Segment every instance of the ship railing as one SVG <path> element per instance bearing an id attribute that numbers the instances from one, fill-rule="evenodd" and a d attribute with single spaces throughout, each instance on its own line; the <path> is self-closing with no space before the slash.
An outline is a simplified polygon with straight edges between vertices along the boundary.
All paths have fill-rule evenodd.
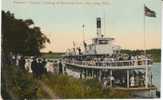
<path id="1" fill-rule="evenodd" d="M 152 60 L 150 59 L 142 59 L 138 60 L 129 60 L 115 61 L 95 61 L 93 60 L 89 61 L 85 61 L 71 60 L 65 60 L 65 62 L 70 63 L 82 65 L 93 66 L 132 66 L 147 65 L 152 65 Z"/>

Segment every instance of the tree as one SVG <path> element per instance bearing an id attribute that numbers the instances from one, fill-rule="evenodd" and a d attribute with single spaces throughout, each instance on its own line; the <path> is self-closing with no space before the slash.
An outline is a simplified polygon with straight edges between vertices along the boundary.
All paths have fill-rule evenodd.
<path id="1" fill-rule="evenodd" d="M 50 40 L 42 33 L 40 28 L 36 26 L 34 26 L 34 24 L 33 20 L 29 19 L 25 20 L 20 19 L 16 19 L 14 15 L 8 11 L 7 12 L 3 11 L 2 12 L 2 75 L 2 87 L 1 92 L 2 90 L 2 95 L 3 99 L 12 99 L 19 100 L 24 99 L 35 98 L 36 96 L 36 91 L 37 89 L 36 82 L 33 80 L 32 75 L 25 72 L 22 72 L 19 67 L 14 65 L 10 65 L 9 60 L 10 53 L 16 54 L 29 55 L 39 55 L 40 53 L 40 49 L 44 48 L 46 42 L 50 43 Z"/>
<path id="2" fill-rule="evenodd" d="M 4 54 L 9 54 L 9 52 L 11 52 L 15 54 L 30 55 L 39 55 L 40 53 L 40 49 L 44 48 L 45 47 L 45 43 L 50 43 L 50 41 L 41 31 L 40 27 L 34 26 L 34 23 L 32 19 L 28 19 L 24 20 L 20 19 L 16 19 L 13 13 L 2 11 L 2 50 Z M 32 26 L 34 27 L 31 27 Z"/>

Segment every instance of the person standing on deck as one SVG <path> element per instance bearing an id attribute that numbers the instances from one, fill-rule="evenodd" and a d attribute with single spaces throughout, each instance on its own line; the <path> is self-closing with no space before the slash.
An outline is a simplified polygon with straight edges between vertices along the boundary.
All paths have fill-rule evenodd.
<path id="1" fill-rule="evenodd" d="M 130 85 L 131 87 L 135 86 L 135 80 L 134 76 L 131 76 L 130 79 Z"/>

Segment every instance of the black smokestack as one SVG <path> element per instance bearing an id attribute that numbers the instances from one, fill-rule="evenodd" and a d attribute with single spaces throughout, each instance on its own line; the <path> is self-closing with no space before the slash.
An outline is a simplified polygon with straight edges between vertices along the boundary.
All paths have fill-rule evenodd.
<path id="1" fill-rule="evenodd" d="M 102 33 L 101 35 L 101 19 L 102 18 L 98 17 L 96 19 L 97 33 L 97 36 L 100 37 L 101 37 Z"/>
<path id="2" fill-rule="evenodd" d="M 96 22 L 97 28 L 101 28 L 101 18 L 99 17 L 98 16 L 96 20 L 98 21 Z"/>

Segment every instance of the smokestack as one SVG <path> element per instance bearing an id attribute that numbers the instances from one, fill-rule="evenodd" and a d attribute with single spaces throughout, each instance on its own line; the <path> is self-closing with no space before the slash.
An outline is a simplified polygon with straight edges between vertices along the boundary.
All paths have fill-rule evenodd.
<path id="1" fill-rule="evenodd" d="M 97 33 L 97 36 L 100 37 L 101 37 L 101 19 L 102 18 L 98 17 L 96 19 Z"/>

